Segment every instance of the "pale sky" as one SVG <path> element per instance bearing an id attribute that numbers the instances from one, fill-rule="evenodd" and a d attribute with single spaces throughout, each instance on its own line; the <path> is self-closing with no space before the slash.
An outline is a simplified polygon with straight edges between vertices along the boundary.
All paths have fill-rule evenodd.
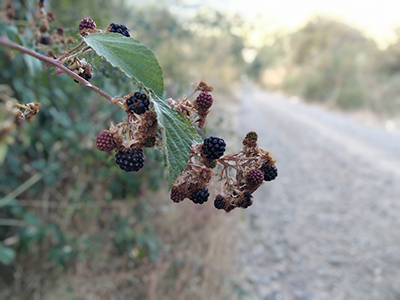
<path id="1" fill-rule="evenodd" d="M 303 24 L 314 15 L 321 14 L 332 16 L 362 31 L 369 36 L 375 39 L 382 45 L 386 44 L 394 38 L 393 31 L 396 27 L 400 27 L 400 0 L 266 0 L 163 0 L 128 0 L 135 3 L 163 2 L 173 6 L 190 7 L 196 9 L 206 6 L 210 6 L 226 12 L 235 12 L 253 19 L 262 17 L 266 21 L 274 22 L 273 24 L 284 29 L 293 29 Z"/>
<path id="2" fill-rule="evenodd" d="M 375 0 L 371 1 L 365 0 L 318 0 L 276 0 L 272 1 L 254 0 L 236 0 L 204 1 L 201 2 L 210 4 L 224 10 L 236 11 L 248 17 L 255 17 L 258 15 L 268 20 L 274 21 L 279 25 L 289 28 L 293 28 L 303 23 L 312 16 L 318 13 L 333 16 L 361 30 L 371 36 L 383 42 L 390 39 L 394 28 L 400 26 L 400 0 Z M 188 3 L 193 1 L 184 1 Z"/>

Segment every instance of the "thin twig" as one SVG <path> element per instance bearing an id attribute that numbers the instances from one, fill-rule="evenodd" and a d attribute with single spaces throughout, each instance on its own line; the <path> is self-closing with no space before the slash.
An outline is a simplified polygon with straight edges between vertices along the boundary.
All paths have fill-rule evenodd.
<path id="1" fill-rule="evenodd" d="M 61 62 L 65 60 L 63 59 L 74 51 L 85 45 L 85 43 L 83 40 L 79 45 L 75 47 L 63 55 L 58 58 L 57 57 L 57 61 L 60 61 Z"/>
<path id="2" fill-rule="evenodd" d="M 77 57 L 82 54 L 86 52 L 92 51 L 92 48 L 87 46 L 88 47 L 84 47 L 82 50 L 75 53 L 74 54 L 63 59 L 61 62 L 66 62 L 70 61 L 76 57 Z"/>
<path id="3" fill-rule="evenodd" d="M 0 207 L 6 206 L 10 203 L 18 196 L 37 182 L 49 173 L 55 170 L 54 168 L 50 168 L 40 173 L 35 174 L 17 188 L 4 197 L 4 198 L 0 199 Z"/>
<path id="4" fill-rule="evenodd" d="M 13 219 L 0 219 L 0 226 L 6 226 L 21 227 L 25 227 L 29 225 L 24 221 Z"/>

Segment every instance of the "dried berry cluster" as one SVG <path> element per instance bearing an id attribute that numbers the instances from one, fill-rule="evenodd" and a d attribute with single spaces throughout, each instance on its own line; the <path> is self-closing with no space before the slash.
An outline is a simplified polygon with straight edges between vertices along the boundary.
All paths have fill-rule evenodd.
<path id="1" fill-rule="evenodd" d="M 222 209 L 228 212 L 238 207 L 243 208 L 247 208 L 253 204 L 252 194 L 262 185 L 264 181 L 269 181 L 274 180 L 277 176 L 277 169 L 270 153 L 262 149 L 257 146 L 257 134 L 254 132 L 249 132 L 243 140 L 243 148 L 238 152 L 224 156 L 219 162 L 222 164 L 221 178 L 226 180 L 223 189 L 223 193 L 218 194 L 214 201 L 214 206 L 218 209 Z M 227 168 L 233 168 L 236 172 L 235 178 L 231 176 Z"/>
<path id="2" fill-rule="evenodd" d="M 59 51 L 60 46 L 72 44 L 74 43 L 74 39 L 72 37 L 66 38 L 65 33 L 63 28 L 54 28 L 53 23 L 55 20 L 55 16 L 53 12 L 46 12 L 45 5 L 44 1 L 39 1 L 37 4 L 36 12 L 33 16 L 35 22 L 31 22 L 29 26 L 31 31 L 34 33 L 35 40 L 35 44 L 47 53 L 48 56 L 55 57 L 55 51 Z M 11 0 L 7 2 L 12 4 Z M 5 8 L 13 6 L 9 5 Z"/>
<path id="3" fill-rule="evenodd" d="M 222 138 L 214 137 L 210 137 L 205 139 L 203 143 L 192 146 L 191 158 L 187 167 L 174 183 L 171 192 L 171 199 L 175 202 L 181 202 L 187 197 L 195 203 L 202 204 L 208 200 L 209 194 L 207 186 L 214 174 L 212 167 L 219 166 L 220 175 L 220 179 L 225 181 L 223 188 L 223 192 L 217 195 L 214 201 L 214 206 L 218 209 L 222 209 L 228 212 L 238 207 L 243 208 L 247 208 L 253 204 L 253 193 L 262 185 L 264 181 L 271 181 L 277 177 L 277 170 L 275 162 L 267 151 L 260 149 L 257 145 L 257 134 L 254 132 L 249 132 L 243 140 L 243 148 L 238 152 L 223 156 L 226 145 Z M 236 173 L 235 176 L 230 175 L 229 169 L 234 169 Z"/>
<path id="4" fill-rule="evenodd" d="M 204 166 L 200 166 L 192 163 L 189 163 L 187 167 L 181 174 L 174 183 L 171 190 L 171 199 L 177 203 L 182 201 L 187 198 L 198 204 L 202 204 L 208 200 L 209 194 L 207 186 L 208 186 L 212 178 L 213 174 L 212 170 Z"/>
<path id="5" fill-rule="evenodd" d="M 68 66 L 69 69 L 81 77 L 88 81 L 92 78 L 92 68 L 90 64 L 84 59 L 79 60 L 78 58 L 73 58 L 69 65 Z M 78 83 L 80 83 L 76 80 L 73 80 Z"/>
<path id="6" fill-rule="evenodd" d="M 195 100 L 191 102 L 189 97 L 184 97 L 183 100 L 178 100 L 168 99 L 167 101 L 170 105 L 173 108 L 184 116 L 189 118 L 193 124 L 197 124 L 198 128 L 203 128 L 205 124 L 207 116 L 214 101 L 210 93 L 214 89 L 210 86 L 208 86 L 205 82 L 201 82 L 197 84 L 196 88 L 193 93 L 199 91 L 201 92 Z"/>
<path id="7" fill-rule="evenodd" d="M 174 182 L 170 194 L 171 200 L 177 203 L 187 198 L 196 203 L 202 204 L 207 201 L 210 195 L 208 186 L 215 172 L 220 172 L 220 179 L 224 181 L 222 193 L 217 194 L 213 205 L 218 209 L 222 209 L 228 212 L 238 207 L 247 208 L 253 204 L 253 193 L 266 181 L 271 181 L 277 177 L 277 169 L 274 161 L 268 152 L 257 146 L 258 135 L 254 132 L 249 132 L 243 141 L 243 148 L 238 152 L 223 156 L 226 149 L 226 142 L 221 138 L 212 136 L 205 139 L 201 144 L 193 145 L 189 162 L 186 168 Z M 203 82 L 199 82 L 194 92 L 201 91 L 194 101 L 190 102 L 189 97 L 185 97 L 182 101 L 169 99 L 168 102 L 172 108 L 179 112 L 200 128 L 204 126 L 206 118 L 214 101 L 210 93 L 214 89 Z M 231 173 L 230 169 L 235 170 L 234 177 Z"/>
<path id="8" fill-rule="evenodd" d="M 122 103 L 126 113 L 126 120 L 116 125 L 112 125 L 110 129 L 104 131 L 97 137 L 96 144 L 98 149 L 102 151 L 109 151 L 116 150 L 115 156 L 117 165 L 122 169 L 128 172 L 133 171 L 139 171 L 144 165 L 144 161 L 143 148 L 150 148 L 155 146 L 157 141 L 157 125 L 158 127 L 157 114 L 151 109 L 149 97 L 145 93 L 135 92 L 116 100 Z"/>
<path id="9" fill-rule="evenodd" d="M 173 202 L 178 203 L 188 198 L 196 204 L 203 204 L 208 201 L 211 192 L 209 186 L 214 175 L 219 175 L 223 185 L 219 194 L 215 196 L 214 207 L 228 212 L 238 207 L 247 208 L 253 204 L 253 193 L 266 181 L 274 180 L 278 174 L 275 162 L 267 151 L 260 149 L 257 145 L 258 136 L 254 131 L 246 134 L 241 151 L 232 154 L 224 155 L 227 145 L 222 138 L 213 136 L 205 138 L 202 143 L 192 145 L 189 160 L 186 167 L 173 183 L 170 196 Z M 141 86 L 143 90 L 131 93 L 121 98 L 105 97 L 113 103 L 124 109 L 126 116 L 123 122 L 114 125 L 100 133 L 96 140 L 96 145 L 99 150 L 108 152 L 115 151 L 115 160 L 117 165 L 126 172 L 136 172 L 143 168 L 145 161 L 143 149 L 159 146 L 162 134 L 158 135 L 158 117 L 150 98 L 152 91 L 137 81 L 137 86 Z M 85 39 L 77 46 L 70 50 L 62 49 L 57 46 L 73 43 L 73 39 L 66 39 L 63 27 L 50 30 L 50 25 L 55 19 L 54 13 L 45 11 L 44 1 L 38 1 L 37 10 L 33 23 L 36 43 L 42 50 L 47 50 L 47 55 L 53 57 L 55 61 L 47 59 L 42 59 L 57 68 L 57 75 L 63 71 L 74 77 L 77 82 L 83 82 L 90 87 L 95 87 L 87 82 L 92 78 L 92 66 L 84 59 L 79 59 L 80 55 L 92 50 L 90 46 L 85 45 Z M 199 82 L 196 86 L 192 94 L 182 100 L 167 99 L 167 103 L 185 120 L 184 124 L 190 124 L 199 128 L 203 128 L 214 101 L 212 94 L 213 88 L 204 82 Z M 18 105 L 19 110 L 16 114 L 18 121 L 32 119 L 39 109 L 39 104 L 31 103 L 27 105 Z M 79 24 L 79 32 L 82 38 L 102 31 L 96 28 L 96 24 L 91 18 L 83 18 Z M 130 38 L 129 30 L 125 25 L 112 23 L 105 32 L 118 33 L 125 37 Z M 5 5 L 8 18 L 13 18 L 13 6 L 11 1 L 6 0 Z M 200 93 L 193 99 L 189 99 L 198 92 Z"/>

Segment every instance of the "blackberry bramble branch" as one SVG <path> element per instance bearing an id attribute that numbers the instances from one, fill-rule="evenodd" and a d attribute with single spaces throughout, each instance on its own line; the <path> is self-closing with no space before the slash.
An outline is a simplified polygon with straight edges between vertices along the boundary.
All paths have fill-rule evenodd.
<path id="1" fill-rule="evenodd" d="M 170 177 L 171 191 L 171 200 L 177 204 L 189 198 L 194 204 L 204 204 L 213 196 L 215 208 L 229 212 L 236 208 L 247 208 L 253 204 L 253 194 L 263 183 L 277 179 L 278 172 L 271 154 L 257 146 L 258 135 L 254 132 L 248 133 L 243 141 L 241 151 L 225 155 L 227 145 L 223 138 L 214 136 L 201 139 L 196 130 L 204 127 L 215 100 L 212 95 L 213 88 L 202 81 L 196 84 L 192 93 L 181 100 L 163 99 L 164 91 L 162 71 L 153 53 L 142 44 L 130 37 L 129 29 L 124 24 L 112 23 L 104 30 L 98 28 L 94 20 L 88 17 L 82 19 L 76 26 L 80 40 L 77 44 L 73 37 L 67 37 L 63 28 L 54 27 L 55 15 L 46 11 L 44 1 L 38 1 L 37 13 L 33 17 L 34 22 L 29 22 L 30 30 L 20 30 L 23 34 L 38 33 L 31 36 L 23 36 L 16 30 L 0 30 L 0 45 L 19 51 L 43 61 L 47 67 L 51 66 L 56 69 L 55 75 L 65 73 L 83 86 L 88 87 L 125 112 L 124 119 L 117 122 L 110 122 L 109 128 L 100 132 L 96 140 L 96 146 L 99 151 L 105 151 L 109 156 L 114 150 L 115 162 L 122 171 L 131 172 L 139 172 L 145 164 L 146 148 L 157 148 L 164 152 Z M 135 90 L 122 97 L 112 96 L 89 82 L 93 72 L 90 57 L 86 56 L 90 51 L 120 70 L 133 81 Z M 39 111 L 39 103 L 20 104 L 16 103 L 12 110 L 15 126 L 26 120 L 31 120 Z M 40 53 L 12 42 L 10 32 L 35 41 Z M 218 192 L 211 190 L 210 185 L 213 178 L 220 181 Z M 16 14 L 8 12 L 11 25 Z"/>

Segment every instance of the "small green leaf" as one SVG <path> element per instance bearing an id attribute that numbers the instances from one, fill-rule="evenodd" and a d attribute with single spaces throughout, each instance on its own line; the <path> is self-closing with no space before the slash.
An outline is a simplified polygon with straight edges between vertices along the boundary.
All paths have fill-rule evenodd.
<path id="1" fill-rule="evenodd" d="M 182 117 L 174 110 L 173 110 L 165 100 L 157 98 L 152 98 L 158 118 L 159 125 L 161 129 L 163 136 L 164 149 L 166 154 L 167 163 L 169 171 L 169 183 L 172 184 L 173 182 L 186 167 L 189 160 L 192 144 L 203 142 L 190 122 Z"/>
<path id="2" fill-rule="evenodd" d="M 153 53 L 145 46 L 135 39 L 126 37 L 116 33 L 101 33 L 99 34 L 91 34 L 84 38 L 85 43 L 89 46 L 100 56 L 102 56 L 115 67 L 120 68 L 127 76 L 133 80 L 143 84 L 146 88 L 154 91 L 157 96 L 162 97 L 164 86 L 162 69 Z"/>
<path id="3" fill-rule="evenodd" d="M 14 260 L 16 255 L 14 250 L 12 248 L 6 247 L 1 244 L 0 245 L 0 262 L 6 265 L 11 264 Z"/>

